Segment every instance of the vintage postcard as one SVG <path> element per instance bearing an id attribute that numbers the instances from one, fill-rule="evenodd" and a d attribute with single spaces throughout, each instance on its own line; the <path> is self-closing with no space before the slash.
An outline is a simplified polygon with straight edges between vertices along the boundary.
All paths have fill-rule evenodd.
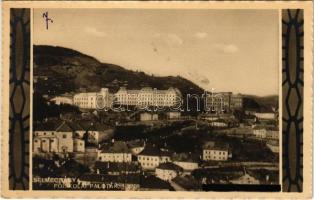
<path id="1" fill-rule="evenodd" d="M 263 198 L 306 199 L 312 196 L 312 35 L 313 16 L 312 1 L 228 2 L 137 2 L 121 1 L 117 2 L 45 1 L 4 1 L 2 7 L 3 16 L 2 95 L 2 155 L 1 174 L 2 196 L 20 198 L 168 198 Z"/>

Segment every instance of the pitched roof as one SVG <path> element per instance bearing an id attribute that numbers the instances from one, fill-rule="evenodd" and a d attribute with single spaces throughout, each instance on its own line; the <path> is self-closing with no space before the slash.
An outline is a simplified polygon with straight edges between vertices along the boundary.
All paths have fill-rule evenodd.
<path id="1" fill-rule="evenodd" d="M 215 143 L 214 146 L 208 146 L 203 149 L 211 150 L 229 151 L 227 150 L 229 150 L 229 144 L 221 143 Z"/>
<path id="2" fill-rule="evenodd" d="M 155 147 L 154 147 L 150 145 L 146 145 L 146 147 L 144 149 L 139 155 L 152 156 L 160 156 L 160 150 Z"/>
<path id="3" fill-rule="evenodd" d="M 182 177 L 184 176 L 179 176 L 175 177 L 172 181 L 184 188 L 184 189 L 189 190 L 193 190 L 193 191 L 197 190 L 201 190 L 202 188 L 201 184 L 192 176 L 190 175 L 185 175 L 187 176 Z"/>
<path id="4" fill-rule="evenodd" d="M 141 188 L 150 189 L 158 189 L 171 190 L 173 189 L 169 183 L 152 175 L 145 177 L 145 176 L 141 178 L 140 186 Z"/>
<path id="5" fill-rule="evenodd" d="M 100 152 L 105 153 L 130 153 L 130 151 L 127 146 L 125 142 L 121 141 L 116 141 L 112 144 L 107 144 L 102 147 L 102 151 Z"/>
<path id="6" fill-rule="evenodd" d="M 58 127 L 62 124 L 62 121 L 56 120 L 58 121 L 50 121 L 42 123 L 38 123 L 34 124 L 34 131 L 55 131 L 57 128 Z"/>
<path id="7" fill-rule="evenodd" d="M 178 154 L 174 154 L 172 158 L 173 161 L 184 162 L 192 162 L 197 163 L 199 159 L 197 155 L 193 154 L 182 153 Z"/>
<path id="8" fill-rule="evenodd" d="M 132 140 L 134 141 L 129 141 L 127 144 L 129 148 L 131 148 L 144 147 L 145 145 L 144 141 L 140 140 Z"/>
<path id="9" fill-rule="evenodd" d="M 112 128 L 108 126 L 100 123 L 93 123 L 89 126 L 88 130 L 91 131 L 103 131 L 109 129 L 110 129 Z"/>
<path id="10" fill-rule="evenodd" d="M 56 129 L 57 132 L 72 132 L 73 130 L 73 129 L 68 122 L 63 121 L 61 125 L 58 127 Z"/>
<path id="11" fill-rule="evenodd" d="M 157 166 L 158 169 L 167 170 L 180 171 L 178 172 L 183 171 L 183 168 L 175 164 L 170 162 L 165 162 L 167 163 L 163 163 L 159 164 L 158 168 Z"/>

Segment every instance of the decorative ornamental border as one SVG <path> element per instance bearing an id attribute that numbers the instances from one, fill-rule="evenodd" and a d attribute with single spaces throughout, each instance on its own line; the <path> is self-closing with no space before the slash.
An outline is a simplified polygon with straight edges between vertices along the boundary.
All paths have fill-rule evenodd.
<path id="1" fill-rule="evenodd" d="M 30 9 L 10 9 L 10 79 L 9 83 L 10 95 L 10 106 L 9 121 L 10 121 L 9 136 L 9 190 L 29 190 L 29 157 L 30 147 L 29 143 L 30 133 L 29 127 L 30 123 L 30 58 Z"/>
<path id="2" fill-rule="evenodd" d="M 289 10 L 291 9 L 282 10 L 282 91 L 282 126 L 283 130 L 282 151 L 283 164 L 282 169 L 283 171 L 282 188 L 284 192 L 303 192 L 303 108 L 304 70 L 304 60 L 303 56 L 304 44 L 304 34 L 303 30 L 304 18 L 303 10 L 297 9 Z"/>

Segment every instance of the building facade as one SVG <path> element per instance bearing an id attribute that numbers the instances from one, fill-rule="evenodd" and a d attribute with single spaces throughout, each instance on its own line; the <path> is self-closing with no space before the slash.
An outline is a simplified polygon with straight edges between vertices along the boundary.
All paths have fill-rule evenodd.
<path id="1" fill-rule="evenodd" d="M 243 107 L 243 96 L 240 94 L 234 94 L 231 92 L 220 92 L 218 93 L 213 93 L 207 94 L 205 103 L 206 105 L 206 111 L 214 113 L 228 113 L 235 110 L 241 110 Z"/>
<path id="2" fill-rule="evenodd" d="M 171 161 L 171 157 L 170 152 L 162 151 L 154 147 L 148 146 L 146 146 L 142 152 L 138 154 L 138 161 L 143 169 L 146 170 L 153 170 L 161 163 L 169 162 Z"/>
<path id="3" fill-rule="evenodd" d="M 117 141 L 112 144 L 107 145 L 102 148 L 99 152 L 98 156 L 98 160 L 104 162 L 123 162 L 130 163 L 132 160 L 132 155 L 130 151 L 125 143 L 121 141 Z"/>
<path id="4" fill-rule="evenodd" d="M 169 181 L 171 180 L 183 172 L 183 169 L 175 164 L 168 162 L 164 163 L 162 163 L 156 168 L 155 173 L 156 177 L 161 179 L 165 181 Z"/>
<path id="5" fill-rule="evenodd" d="M 139 90 L 128 90 L 124 87 L 121 87 L 118 92 L 114 95 L 115 99 L 119 104 L 124 105 L 143 107 L 146 106 L 152 106 L 169 107 L 174 106 L 178 103 L 177 102 L 181 100 L 181 93 L 178 89 L 174 88 L 170 88 L 167 90 L 161 90 L 153 89 L 149 87 L 146 87 Z"/>
<path id="6" fill-rule="evenodd" d="M 84 141 L 79 138 L 77 138 L 75 132 L 70 124 L 66 122 L 62 122 L 58 124 L 53 123 L 47 124 L 49 123 L 45 123 L 40 127 L 35 127 L 34 129 L 33 148 L 33 152 L 36 153 L 44 152 L 45 153 L 62 153 L 81 152 L 85 152 L 85 145 Z"/>
<path id="7" fill-rule="evenodd" d="M 72 105 L 73 105 L 73 96 L 69 95 L 62 95 L 60 96 L 56 96 L 49 101 L 56 103 L 54 104 L 59 105 L 65 104 Z"/>
<path id="8" fill-rule="evenodd" d="M 229 156 L 229 145 L 225 144 L 212 144 L 203 147 L 203 154 L 202 159 L 205 161 L 224 161 L 228 160 Z"/>
<path id="9" fill-rule="evenodd" d="M 258 127 L 254 127 L 253 130 L 253 135 L 257 138 L 265 139 L 267 136 L 267 131 L 265 127 L 261 127 L 257 126 Z"/>
<path id="10" fill-rule="evenodd" d="M 79 108 L 90 109 L 103 109 L 109 107 L 112 103 L 112 99 L 109 93 L 109 92 L 108 88 L 101 88 L 100 92 L 88 92 L 75 94 L 73 98 L 73 104 L 79 107 Z"/>

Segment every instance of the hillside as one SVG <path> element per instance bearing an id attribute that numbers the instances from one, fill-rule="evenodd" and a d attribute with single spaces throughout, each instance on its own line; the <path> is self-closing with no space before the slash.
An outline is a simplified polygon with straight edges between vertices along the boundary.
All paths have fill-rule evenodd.
<path id="1" fill-rule="evenodd" d="M 99 91 L 100 87 L 105 87 L 109 88 L 110 92 L 116 92 L 121 86 L 125 86 L 130 89 L 138 89 L 147 86 L 159 89 L 167 89 L 170 87 L 177 87 L 182 93 L 183 97 L 186 97 L 186 94 L 198 94 L 200 97 L 203 93 L 203 89 L 189 80 L 179 76 L 170 76 L 160 77 L 146 74 L 143 72 L 129 70 L 117 65 L 99 62 L 98 60 L 92 57 L 71 49 L 61 47 L 47 46 L 42 45 L 38 46 L 34 45 L 34 78 L 36 81 L 34 84 L 34 89 L 37 95 L 47 94 L 51 96 L 62 94 L 68 92 Z M 278 106 L 278 96 L 273 96 L 261 97 L 250 95 L 244 95 L 244 108 L 262 111 L 270 111 L 272 107 Z M 190 108 L 196 105 L 194 100 L 190 100 Z M 183 106 L 186 106 L 185 98 Z"/>
<path id="2" fill-rule="evenodd" d="M 148 75 L 143 72 L 128 70 L 120 66 L 106 63 L 102 63 L 92 57 L 71 49 L 61 47 L 45 46 L 38 46 L 34 45 L 34 77 L 36 80 L 34 87 L 35 92 L 40 94 L 57 95 L 69 92 L 92 91 L 97 91 L 102 87 L 107 87 L 112 92 L 116 92 L 121 86 L 125 86 L 130 89 L 138 89 L 147 86 L 159 89 L 167 89 L 170 87 L 176 87 L 181 91 L 183 96 L 187 94 L 203 94 L 203 89 L 192 82 L 179 76 L 171 76 L 161 77 Z"/>
<path id="3" fill-rule="evenodd" d="M 261 112 L 272 112 L 274 107 L 275 108 L 278 109 L 279 103 L 279 97 L 276 95 L 263 96 L 263 97 L 251 95 L 245 95 L 243 101 L 243 103 L 244 109 L 249 110 L 255 110 Z"/>

